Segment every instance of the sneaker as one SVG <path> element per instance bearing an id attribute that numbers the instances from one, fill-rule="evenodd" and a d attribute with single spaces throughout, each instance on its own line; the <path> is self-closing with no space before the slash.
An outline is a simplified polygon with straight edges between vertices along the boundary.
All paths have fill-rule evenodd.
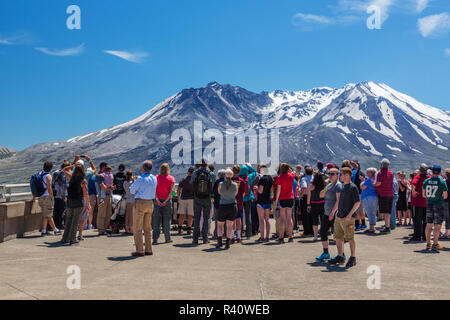
<path id="1" fill-rule="evenodd" d="M 95 229 L 93 224 L 90 224 L 89 226 L 89 230 L 91 230 Z"/>
<path id="2" fill-rule="evenodd" d="M 278 243 L 280 244 L 284 244 L 285 243 L 284 238 L 280 238 L 279 240 L 278 238 Z"/>
<path id="3" fill-rule="evenodd" d="M 445 249 L 445 248 L 438 243 L 439 244 L 433 244 L 432 246 L 432 250 L 437 251 L 441 251 Z"/>
<path id="4" fill-rule="evenodd" d="M 383 229 L 382 229 L 379 231 L 383 234 L 389 234 L 391 232 L 390 228 L 388 228 L 385 226 L 384 225 Z"/>
<path id="5" fill-rule="evenodd" d="M 262 243 L 264 241 L 261 237 L 257 240 L 255 241 L 258 243 Z"/>
<path id="6" fill-rule="evenodd" d="M 356 266 L 356 258 L 354 257 L 350 257 L 346 265 L 346 268 L 350 268 L 354 266 Z"/>
<path id="7" fill-rule="evenodd" d="M 209 244 L 210 242 L 210 240 L 209 239 L 205 239 L 204 241 L 203 239 L 203 244 Z"/>
<path id="8" fill-rule="evenodd" d="M 362 226 L 361 225 L 357 225 L 359 226 L 355 227 L 355 231 L 361 231 Z"/>
<path id="9" fill-rule="evenodd" d="M 318 237 L 314 237 L 313 241 L 315 242 L 319 240 L 319 238 Z"/>
<path id="10" fill-rule="evenodd" d="M 292 243 L 294 241 L 293 238 L 289 238 L 288 241 L 288 243 Z"/>
<path id="11" fill-rule="evenodd" d="M 43 237 L 49 235 L 49 233 L 47 232 L 43 233 L 45 232 L 41 232 L 41 236 Z"/>
<path id="12" fill-rule="evenodd" d="M 173 240 L 170 239 L 165 241 L 166 244 L 171 243 L 173 243 Z"/>
<path id="13" fill-rule="evenodd" d="M 152 243 L 152 245 L 157 245 L 158 243 L 158 241 L 157 240 L 153 240 Z"/>
<path id="14" fill-rule="evenodd" d="M 77 237 L 78 241 L 83 241 L 86 239 L 82 236 L 79 236 Z"/>
<path id="15" fill-rule="evenodd" d="M 267 238 L 265 239 L 264 240 L 265 244 L 266 243 L 270 242 L 270 240 L 271 239 Z"/>
<path id="16" fill-rule="evenodd" d="M 86 230 L 90 229 L 89 228 L 89 225 L 85 224 L 83 229 Z"/>
<path id="17" fill-rule="evenodd" d="M 218 237 L 218 243 L 216 244 L 216 248 L 218 248 L 218 249 L 223 247 L 222 237 Z"/>
<path id="18" fill-rule="evenodd" d="M 345 263 L 345 254 L 343 257 L 338 255 L 336 256 L 330 260 L 329 259 L 329 263 L 334 265 L 341 264 Z"/>
<path id="19" fill-rule="evenodd" d="M 53 231 L 53 233 L 55 236 L 60 235 L 61 235 L 61 231 L 59 230 L 55 230 L 57 231 Z"/>
<path id="20" fill-rule="evenodd" d="M 433 249 L 433 245 L 431 243 L 427 243 L 426 248 L 427 251 L 431 251 Z"/>
<path id="21" fill-rule="evenodd" d="M 363 230 L 367 229 L 367 225 L 366 224 L 362 224 L 364 225 L 361 225 L 361 230 Z"/>
<path id="22" fill-rule="evenodd" d="M 374 232 L 376 231 L 372 230 L 369 229 L 365 231 L 365 233 L 372 234 L 376 233 Z"/>
<path id="23" fill-rule="evenodd" d="M 197 245 L 199 244 L 198 240 L 194 240 L 193 239 L 192 244 Z"/>
<path id="24" fill-rule="evenodd" d="M 316 257 L 316 260 L 320 261 L 329 260 L 330 260 L 331 257 L 329 253 L 327 253 L 323 252 L 320 256 Z"/>

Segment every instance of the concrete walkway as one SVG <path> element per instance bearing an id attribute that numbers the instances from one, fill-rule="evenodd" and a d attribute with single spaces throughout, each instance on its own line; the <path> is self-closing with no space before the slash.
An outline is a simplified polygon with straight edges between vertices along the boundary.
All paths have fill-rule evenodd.
<path id="1" fill-rule="evenodd" d="M 60 237 L 48 236 L 43 238 L 37 235 L 0 244 L 0 299 L 248 299 L 252 300 L 267 299 L 359 299 L 450 299 L 450 251 L 426 253 L 424 243 L 410 243 L 404 238 L 413 230 L 402 227 L 390 234 L 373 236 L 362 234 L 357 236 L 357 250 L 358 266 L 346 271 L 343 267 L 331 267 L 326 263 L 316 262 L 314 258 L 321 253 L 321 242 L 313 243 L 311 238 L 296 238 L 294 243 L 279 245 L 274 243 L 264 244 L 254 244 L 255 238 L 242 244 L 236 244 L 228 251 L 217 251 L 212 244 L 192 247 L 190 237 L 173 234 L 174 243 L 154 246 L 154 255 L 141 258 L 130 258 L 134 238 L 125 236 L 107 237 L 97 237 L 94 232 L 86 232 L 87 239 L 77 246 L 68 247 L 57 244 Z M 81 271 L 81 290 L 69 290 L 66 285 L 67 269 L 71 265 L 78 265 Z M 381 269 L 381 290 L 371 290 L 367 289 L 367 268 L 374 265 Z M 336 247 L 330 246 L 331 255 L 336 255 Z M 441 241 L 444 246 L 450 246 L 450 242 Z M 345 250 L 349 256 L 348 244 Z"/>

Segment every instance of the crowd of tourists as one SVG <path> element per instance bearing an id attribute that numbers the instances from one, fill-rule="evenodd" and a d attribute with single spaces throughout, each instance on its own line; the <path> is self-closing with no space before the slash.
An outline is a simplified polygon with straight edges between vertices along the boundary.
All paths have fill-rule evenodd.
<path id="1" fill-rule="evenodd" d="M 189 168 L 185 177 L 177 185 L 167 163 L 162 164 L 157 175 L 152 175 L 153 165 L 149 160 L 143 163 L 139 174 L 127 171 L 124 165 L 120 165 L 116 174 L 108 163 L 100 163 L 98 170 L 89 156 L 77 156 L 73 162 L 64 161 L 60 169 L 53 172 L 53 163 L 45 162 L 42 171 L 31 178 L 30 184 L 34 197 L 38 199 L 43 215 L 41 235 L 60 235 L 63 229 L 62 243 L 72 245 L 84 240 L 83 231 L 97 228 L 99 236 L 106 235 L 110 227 L 113 210 L 113 195 L 119 195 L 126 204 L 124 232 L 134 236 L 135 251 L 131 254 L 136 257 L 154 254 L 152 246 L 158 243 L 162 231 L 166 243 L 172 243 L 171 232 L 174 220 L 180 235 L 185 231 L 192 236 L 192 244 L 198 246 L 200 239 L 204 245 L 215 239 L 217 249 L 229 249 L 231 245 L 245 241 L 291 243 L 295 233 L 302 231 L 300 237 L 311 237 L 322 245 L 322 253 L 315 259 L 333 264 L 345 264 L 347 268 L 356 265 L 356 253 L 355 232 L 377 233 L 376 225 L 379 220 L 385 221 L 379 233 L 388 234 L 398 227 L 414 226 L 410 241 L 426 241 L 426 250 L 439 251 L 443 249 L 438 240 L 450 237 L 450 221 L 448 191 L 450 186 L 450 169 L 443 170 L 439 165 L 429 166 L 422 163 L 418 169 L 408 174 L 402 171 L 394 173 L 390 168 L 390 161 L 383 158 L 379 168 L 369 168 L 363 172 L 358 161 L 344 160 L 341 165 L 319 161 L 314 165 L 298 165 L 294 168 L 287 163 L 279 164 L 276 175 L 270 175 L 268 165 L 260 164 L 255 168 L 249 164 L 237 165 L 217 171 L 203 159 L 194 167 Z M 332 233 L 338 252 L 332 259 L 329 250 L 329 237 Z M 350 256 L 347 261 L 344 251 L 344 242 L 350 245 Z M 271 216 L 275 221 L 275 229 L 271 235 Z M 445 232 L 441 231 L 445 222 Z M 177 204 L 173 205 L 175 195 Z"/>

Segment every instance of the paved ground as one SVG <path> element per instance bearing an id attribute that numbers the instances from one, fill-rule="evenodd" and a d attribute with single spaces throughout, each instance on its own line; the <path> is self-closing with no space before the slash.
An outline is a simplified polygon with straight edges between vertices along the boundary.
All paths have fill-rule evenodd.
<path id="1" fill-rule="evenodd" d="M 263 245 L 254 243 L 255 238 L 241 245 L 236 243 L 229 251 L 217 251 L 212 244 L 192 247 L 187 236 L 173 235 L 174 243 L 154 246 L 155 255 L 142 258 L 130 258 L 134 238 L 123 236 L 108 238 L 95 236 L 94 232 L 87 232 L 87 239 L 80 246 L 63 247 L 56 244 L 60 237 L 51 236 L 42 238 L 37 235 L 0 244 L 0 299 L 248 299 L 375 299 L 450 299 L 450 251 L 435 253 L 425 252 L 423 243 L 410 243 L 404 239 L 412 230 L 408 228 L 398 228 L 392 234 L 371 236 L 363 234 L 357 236 L 357 248 L 358 266 L 346 271 L 343 267 L 331 267 L 324 263 L 315 262 L 314 257 L 321 253 L 321 243 L 312 243 L 311 238 L 295 238 L 295 243 L 280 245 L 273 243 Z M 81 270 L 81 290 L 70 290 L 66 288 L 67 268 L 71 265 L 78 265 Z M 381 290 L 371 290 L 367 289 L 367 268 L 372 265 L 379 266 L 381 271 Z M 336 254 L 336 247 L 331 245 L 331 254 Z M 441 242 L 450 247 L 449 242 Z"/>

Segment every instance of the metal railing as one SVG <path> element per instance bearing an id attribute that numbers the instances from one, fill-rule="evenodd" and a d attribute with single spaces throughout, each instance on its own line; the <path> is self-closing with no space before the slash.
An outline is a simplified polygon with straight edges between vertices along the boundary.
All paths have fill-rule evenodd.
<path id="1" fill-rule="evenodd" d="M 32 194 L 31 191 L 25 192 L 25 190 L 29 190 L 30 188 L 29 184 L 8 184 L 4 185 L 0 185 L 0 202 L 5 202 L 18 201 L 30 199 L 32 198 Z M 17 190 L 21 192 L 12 192 Z"/>

